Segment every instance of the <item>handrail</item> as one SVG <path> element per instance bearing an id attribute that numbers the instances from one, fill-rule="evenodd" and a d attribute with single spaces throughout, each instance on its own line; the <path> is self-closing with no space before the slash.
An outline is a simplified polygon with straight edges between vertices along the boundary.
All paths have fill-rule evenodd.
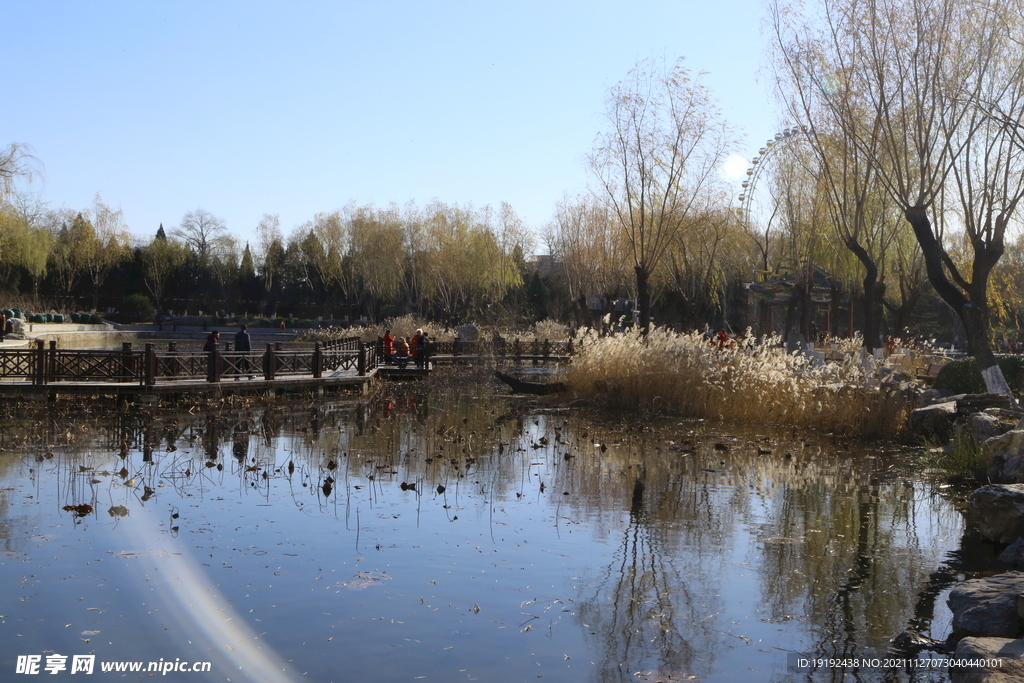
<path id="1" fill-rule="evenodd" d="M 0 349 L 0 380 L 26 381 L 36 385 L 73 382 L 135 383 L 151 386 L 157 383 L 205 380 L 209 382 L 219 382 L 226 379 L 261 376 L 268 381 L 280 377 L 310 375 L 319 379 L 325 370 L 331 373 L 354 370 L 362 377 L 377 367 L 379 356 L 371 343 L 364 343 L 354 337 L 316 345 L 313 349 L 284 350 L 270 343 L 264 353 L 217 350 L 211 351 L 177 351 L 173 341 L 167 351 L 156 351 L 152 343 L 146 343 L 143 351 L 133 350 L 131 343 L 123 343 L 121 350 L 92 350 L 58 349 L 55 341 L 51 341 L 48 348 L 43 340 L 37 340 L 34 349 Z"/>

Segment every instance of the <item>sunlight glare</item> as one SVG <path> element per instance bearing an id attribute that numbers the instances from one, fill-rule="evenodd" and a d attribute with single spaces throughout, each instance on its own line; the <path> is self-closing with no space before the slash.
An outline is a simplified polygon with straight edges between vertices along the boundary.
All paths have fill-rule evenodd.
<path id="1" fill-rule="evenodd" d="M 720 174 L 723 179 L 730 182 L 734 182 L 739 180 L 744 177 L 747 169 L 751 164 L 742 154 L 732 153 L 723 162 L 720 167 Z"/>

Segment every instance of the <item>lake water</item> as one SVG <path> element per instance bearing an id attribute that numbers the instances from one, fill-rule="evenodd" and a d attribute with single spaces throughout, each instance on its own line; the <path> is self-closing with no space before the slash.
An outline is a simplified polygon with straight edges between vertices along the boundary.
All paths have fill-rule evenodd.
<path id="1" fill-rule="evenodd" d="M 921 596 L 933 573 L 960 545 L 965 523 L 953 502 L 898 449 L 855 445 L 789 430 L 739 430 L 700 422 L 620 418 L 502 396 L 484 381 L 451 386 L 395 385 L 384 400 L 291 399 L 286 405 L 194 407 L 81 419 L 62 414 L 8 419 L 0 453 L 0 680 L 17 680 L 18 656 L 41 655 L 40 672 L 52 655 L 65 655 L 69 677 L 74 655 L 92 655 L 97 677 L 151 681 L 144 673 L 100 673 L 114 662 L 209 663 L 209 673 L 171 671 L 160 678 L 185 681 L 517 681 L 674 682 L 946 680 L 944 675 L 868 670 L 848 679 L 834 671 L 790 672 L 788 653 L 827 655 L 884 653 L 890 638 L 912 624 L 941 639 L 948 633 L 950 619 L 940 585 L 937 600 Z"/>

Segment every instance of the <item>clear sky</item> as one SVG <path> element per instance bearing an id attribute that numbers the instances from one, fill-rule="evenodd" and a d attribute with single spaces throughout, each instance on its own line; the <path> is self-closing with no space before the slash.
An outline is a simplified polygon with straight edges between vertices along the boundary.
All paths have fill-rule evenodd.
<path id="1" fill-rule="evenodd" d="M 285 234 L 317 213 L 346 205 L 440 201 L 480 206 L 508 201 L 530 228 L 543 228 L 563 194 L 582 192 L 590 181 L 584 159 L 603 126 L 605 94 L 638 60 L 653 56 L 685 56 L 692 71 L 704 71 L 727 119 L 748 134 L 740 151 L 749 159 L 779 125 L 764 68 L 761 0 L 518 0 L 514 2 L 392 1 L 94 1 L 0 0 L 5 65 L 0 72 L 4 105 L 0 109 L 0 144 L 28 143 L 43 166 L 43 178 L 32 185 L 53 207 L 87 208 L 98 191 L 108 205 L 122 207 L 132 233 L 149 238 L 161 223 L 171 229 L 189 211 L 200 207 L 223 219 L 232 234 L 249 241 L 263 213 L 278 213 Z"/>

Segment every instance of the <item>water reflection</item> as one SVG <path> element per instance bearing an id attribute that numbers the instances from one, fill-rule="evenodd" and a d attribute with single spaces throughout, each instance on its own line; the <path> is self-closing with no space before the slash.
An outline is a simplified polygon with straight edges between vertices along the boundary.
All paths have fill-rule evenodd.
<path id="1" fill-rule="evenodd" d="M 422 385 L 403 388 L 377 402 L 300 400 L 289 404 L 126 414 L 72 426 L 52 420 L 29 421 L 5 433 L 0 461 L 0 533 L 5 554 L 0 579 L 13 586 L 33 574 L 27 595 L 0 597 L 0 634 L 25 650 L 3 654 L 3 668 L 19 653 L 84 649 L 76 634 L 91 629 L 115 635 L 93 649 L 110 660 L 190 655 L 222 663 L 211 680 L 225 680 L 236 668 L 259 680 L 228 654 L 242 642 L 259 642 L 262 672 L 293 667 L 310 680 L 405 680 L 425 675 L 435 679 L 626 681 L 789 681 L 785 652 L 835 655 L 884 650 L 892 636 L 911 625 L 943 638 L 949 617 L 935 604 L 950 566 L 943 556 L 959 543 L 963 525 L 957 510 L 895 452 L 872 451 L 789 431 L 737 432 L 699 422 L 625 422 L 498 396 L 477 385 L 430 391 Z M 97 595 L 109 608 L 110 616 L 80 610 L 83 595 Z M 861 672 L 857 680 L 913 680 L 903 673 Z M 821 670 L 799 675 L 800 680 L 842 680 Z M 77 518 L 62 507 L 91 504 L 93 513 Z M 235 620 L 237 629 L 217 637 L 219 619 Z"/>

